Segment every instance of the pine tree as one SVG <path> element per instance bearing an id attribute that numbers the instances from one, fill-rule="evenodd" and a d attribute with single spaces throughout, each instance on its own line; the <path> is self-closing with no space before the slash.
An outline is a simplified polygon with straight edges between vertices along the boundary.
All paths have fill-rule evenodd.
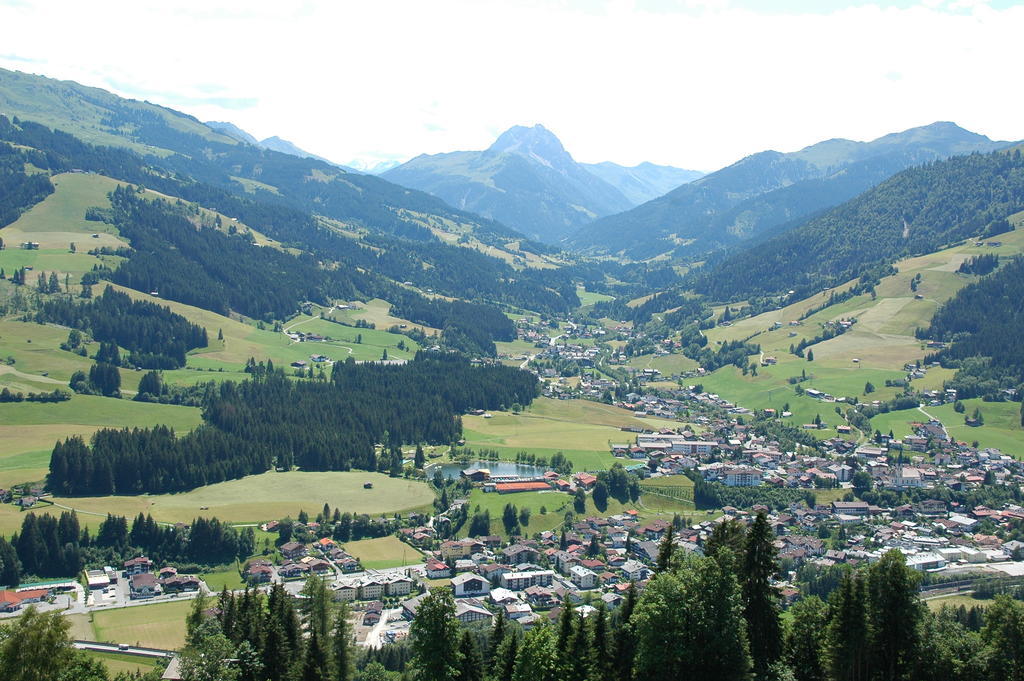
<path id="1" fill-rule="evenodd" d="M 190 610 L 186 620 L 186 645 L 195 645 L 198 641 L 200 628 L 205 619 L 204 611 L 206 607 L 206 600 L 203 596 L 198 596 L 192 600 Z"/>
<path id="2" fill-rule="evenodd" d="M 671 527 L 666 530 L 660 545 L 656 563 L 657 569 L 659 573 L 669 570 L 674 549 L 673 532 Z"/>
<path id="3" fill-rule="evenodd" d="M 421 444 L 417 444 L 416 446 L 414 458 L 414 468 L 419 469 L 423 469 L 425 464 L 425 456 L 423 448 Z"/>
<path id="4" fill-rule="evenodd" d="M 868 681 L 867 652 L 867 623 L 865 605 L 865 589 L 863 580 L 860 576 L 847 573 L 843 577 L 838 588 L 832 594 L 829 600 L 830 619 L 825 634 L 826 661 L 830 672 L 830 678 L 836 681 Z"/>
<path id="5" fill-rule="evenodd" d="M 20 562 L 13 546 L 4 538 L 0 536 L 0 586 L 13 588 L 19 585 L 20 581 Z"/>
<path id="6" fill-rule="evenodd" d="M 329 635 L 330 627 L 330 613 L 332 599 L 326 581 L 321 577 L 314 575 L 307 579 L 301 593 L 305 597 L 302 602 L 310 630 L 316 632 L 319 636 L 321 641 L 326 641 Z"/>
<path id="7" fill-rule="evenodd" d="M 512 681 L 515 669 L 515 666 L 519 651 L 520 644 L 518 635 L 510 634 L 506 635 L 497 649 L 495 654 L 491 677 L 495 681 Z"/>
<path id="8" fill-rule="evenodd" d="M 908 567 L 903 553 L 894 549 L 884 554 L 880 560 L 869 568 L 867 579 L 867 608 L 869 659 L 874 672 L 887 681 L 901 681 L 911 678 L 915 661 L 920 649 L 920 622 L 924 605 L 920 600 L 917 586 L 918 578 L 913 569 Z"/>
<path id="9" fill-rule="evenodd" d="M 353 645 L 353 636 L 348 619 L 349 615 L 348 605 L 343 602 L 336 611 L 332 636 L 331 647 L 333 670 L 332 681 L 350 681 L 353 675 L 355 652 Z"/>
<path id="10" fill-rule="evenodd" d="M 455 603 L 450 590 L 446 588 L 432 590 L 421 602 L 417 610 L 417 615 L 410 628 L 413 656 L 412 664 L 417 671 L 417 680 L 422 681 L 455 681 L 460 669 L 459 650 L 459 624 L 455 616 Z"/>
<path id="11" fill-rule="evenodd" d="M 777 570 L 777 552 L 774 545 L 774 536 L 763 512 L 758 514 L 747 536 L 741 576 L 745 617 L 756 679 L 768 679 L 769 668 L 780 657 L 782 649 L 782 632 L 779 609 L 779 594 L 770 582 Z"/>
<path id="12" fill-rule="evenodd" d="M 301 681 L 330 681 L 329 663 L 327 651 L 322 638 L 315 626 L 311 632 L 303 661 Z"/>
<path id="13" fill-rule="evenodd" d="M 460 662 L 458 672 L 456 676 L 456 681 L 483 681 L 484 671 L 482 658 L 474 636 L 469 630 L 463 630 L 459 645 L 459 654 Z"/>
<path id="14" fill-rule="evenodd" d="M 800 600 L 790 608 L 791 623 L 785 637 L 784 652 L 785 660 L 793 674 L 795 681 L 827 681 L 824 648 L 824 635 L 828 622 L 827 608 L 818 596 L 811 595 Z"/>
<path id="15" fill-rule="evenodd" d="M 618 612 L 619 622 L 614 634 L 612 656 L 612 666 L 615 678 L 625 680 L 632 679 L 636 648 L 636 639 L 632 619 L 637 601 L 637 595 L 635 583 L 631 582 L 624 601 Z"/>
<path id="16" fill-rule="evenodd" d="M 495 620 L 489 639 L 484 662 L 486 669 L 491 670 L 493 676 L 494 665 L 496 658 L 496 654 L 508 633 L 508 627 L 506 618 L 502 616 L 497 616 Z"/>
<path id="17" fill-rule="evenodd" d="M 596 613 L 590 618 L 593 622 L 591 637 L 591 660 L 590 677 L 591 681 L 605 681 L 612 678 L 612 659 L 609 639 L 607 610 L 603 600 L 598 603 Z"/>
<path id="18" fill-rule="evenodd" d="M 568 664 L 563 679 L 567 681 L 587 681 L 590 669 L 590 658 L 592 651 L 591 643 L 589 635 L 590 631 L 585 618 L 581 614 L 577 614 L 573 619 L 575 623 L 571 641 L 570 652 L 567 659 Z"/>

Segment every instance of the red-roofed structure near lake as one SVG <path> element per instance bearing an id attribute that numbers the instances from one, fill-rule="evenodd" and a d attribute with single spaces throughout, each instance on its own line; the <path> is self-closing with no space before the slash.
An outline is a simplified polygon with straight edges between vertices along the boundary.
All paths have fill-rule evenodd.
<path id="1" fill-rule="evenodd" d="M 536 491 L 540 491 L 551 490 L 550 483 L 539 481 L 521 482 L 495 483 L 495 490 L 500 494 Z"/>

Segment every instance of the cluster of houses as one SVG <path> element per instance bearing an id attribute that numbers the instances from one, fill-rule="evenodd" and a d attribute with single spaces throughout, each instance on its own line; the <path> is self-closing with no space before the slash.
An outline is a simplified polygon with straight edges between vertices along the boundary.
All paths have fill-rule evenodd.
<path id="1" fill-rule="evenodd" d="M 338 570 L 342 573 L 352 573 L 361 571 L 362 567 L 358 560 L 338 546 L 334 540 L 328 537 L 321 537 L 310 545 L 296 541 L 289 541 L 278 547 L 284 562 L 276 567 L 269 559 L 252 559 L 244 566 L 244 576 L 250 584 L 262 584 L 272 582 L 275 575 L 285 581 L 303 579 L 313 575 L 324 577 L 334 577 Z"/>
<path id="2" fill-rule="evenodd" d="M 939 487 L 961 490 L 979 486 L 988 478 L 997 482 L 1024 482 L 1024 465 L 996 449 L 979 449 L 952 439 L 939 421 L 912 423 L 912 434 L 899 439 L 881 434 L 875 443 L 861 444 L 839 437 L 823 441 L 820 451 L 783 451 L 777 442 L 754 434 L 750 428 L 729 420 L 708 421 L 708 431 L 699 436 L 690 430 L 637 433 L 634 443 L 611 444 L 611 451 L 615 456 L 633 460 L 637 464 L 633 468 L 650 477 L 678 475 L 696 471 L 707 481 L 719 482 L 731 487 L 767 485 L 784 488 L 811 488 L 852 487 L 854 474 L 859 471 L 867 472 L 873 488 L 898 490 Z"/>
<path id="3" fill-rule="evenodd" d="M 143 599 L 152 598 L 161 594 L 199 591 L 200 587 L 200 579 L 194 575 L 179 574 L 176 568 L 167 565 L 154 573 L 153 563 L 147 556 L 140 556 L 123 562 L 124 574 L 129 584 L 129 594 L 131 599 Z M 99 586 L 101 581 L 97 578 L 96 582 Z"/>
<path id="4" fill-rule="evenodd" d="M 1024 541 L 1004 541 L 991 532 L 992 527 L 1009 529 L 1024 523 L 1024 507 L 962 509 L 956 504 L 930 499 L 893 508 L 879 508 L 862 501 L 837 501 L 812 507 L 797 502 L 780 511 L 757 505 L 748 511 L 726 507 L 719 518 L 690 526 L 675 527 L 667 519 L 641 520 L 636 511 L 578 520 L 562 534 L 549 531 L 505 543 L 498 537 L 480 537 L 445 541 L 429 555 L 422 577 L 451 588 L 457 602 L 457 618 L 465 624 L 501 616 L 517 621 L 527 629 L 535 623 L 556 618 L 564 601 L 594 604 L 600 599 L 610 610 L 618 606 L 631 586 L 641 591 L 652 573 L 662 541 L 669 532 L 678 551 L 700 554 L 717 524 L 732 518 L 748 524 L 757 512 L 765 513 L 776 537 L 775 544 L 781 558 L 794 568 L 804 564 L 826 567 L 844 563 L 852 566 L 874 562 L 892 548 L 904 552 L 908 565 L 920 571 L 956 570 L 967 574 L 984 573 L 1024 576 Z M 383 582 L 363 595 L 357 585 L 346 585 L 338 598 L 377 598 L 389 594 Z M 422 594 L 401 602 L 402 615 L 411 621 L 415 616 Z M 777 585 L 787 603 L 799 597 L 799 589 L 790 581 L 779 581 Z M 821 527 L 842 528 L 842 533 L 820 534 Z M 579 605 L 585 616 L 594 606 Z M 402 537 L 412 539 L 415 532 Z"/>
<path id="5" fill-rule="evenodd" d="M 592 593 L 610 608 L 617 607 L 632 584 L 642 587 L 651 574 L 650 564 L 656 559 L 658 543 L 672 525 L 663 519 L 643 523 L 635 510 L 603 518 L 588 518 L 578 522 L 564 535 L 549 531 L 541 533 L 533 539 L 520 538 L 507 545 L 497 535 L 445 541 L 427 557 L 423 575 L 431 584 L 447 584 L 457 600 L 457 617 L 465 623 L 504 616 L 528 627 L 544 618 L 557 616 L 558 606 L 566 599 L 581 603 L 586 592 Z M 402 614 L 408 619 L 414 619 L 421 595 L 402 602 Z M 700 548 L 694 544 L 688 548 L 699 552 Z M 415 533 L 403 537 L 412 540 Z"/>

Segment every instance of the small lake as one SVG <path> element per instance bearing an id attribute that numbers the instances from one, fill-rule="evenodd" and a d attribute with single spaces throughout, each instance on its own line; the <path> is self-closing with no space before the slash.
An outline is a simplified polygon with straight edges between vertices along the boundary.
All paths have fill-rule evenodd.
<path id="1" fill-rule="evenodd" d="M 530 478 L 541 476 L 548 470 L 547 468 L 506 461 L 493 461 L 471 460 L 465 463 L 454 463 L 434 464 L 430 466 L 430 470 L 426 471 L 428 478 L 433 476 L 435 468 L 439 467 L 445 479 L 456 479 L 460 477 L 461 471 L 476 468 L 489 470 L 492 476 L 514 476 Z"/>

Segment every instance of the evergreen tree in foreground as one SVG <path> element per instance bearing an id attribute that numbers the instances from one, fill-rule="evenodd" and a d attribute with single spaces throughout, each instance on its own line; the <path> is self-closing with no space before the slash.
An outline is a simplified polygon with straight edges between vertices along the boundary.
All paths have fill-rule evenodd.
<path id="1" fill-rule="evenodd" d="M 432 591 L 421 601 L 410 629 L 413 652 L 413 665 L 416 670 L 418 681 L 456 681 L 460 673 L 459 635 L 459 623 L 455 616 L 455 603 L 450 589 L 440 588 Z"/>
<path id="2" fill-rule="evenodd" d="M 779 593 L 770 583 L 777 570 L 777 552 L 774 546 L 774 536 L 764 513 L 759 512 L 747 535 L 741 575 L 744 611 L 756 679 L 767 679 L 771 665 L 782 655 L 782 633 L 779 608 Z"/>

